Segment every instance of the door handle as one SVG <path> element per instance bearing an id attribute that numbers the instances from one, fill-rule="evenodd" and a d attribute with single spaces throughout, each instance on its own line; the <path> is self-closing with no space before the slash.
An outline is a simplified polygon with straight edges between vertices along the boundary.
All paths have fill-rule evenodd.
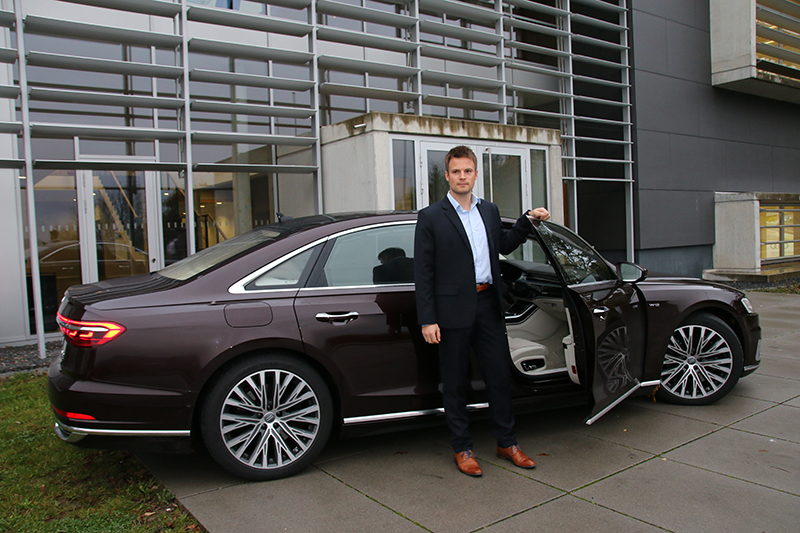
<path id="1" fill-rule="evenodd" d="M 316 320 L 323 322 L 328 322 L 334 325 L 344 325 L 358 318 L 359 314 L 354 311 L 341 313 L 319 313 L 315 315 Z"/>
<path id="2" fill-rule="evenodd" d="M 605 320 L 609 311 L 608 307 L 603 306 L 601 307 L 597 307 L 592 310 L 592 313 L 595 318 L 597 318 L 602 321 L 606 321 Z"/>

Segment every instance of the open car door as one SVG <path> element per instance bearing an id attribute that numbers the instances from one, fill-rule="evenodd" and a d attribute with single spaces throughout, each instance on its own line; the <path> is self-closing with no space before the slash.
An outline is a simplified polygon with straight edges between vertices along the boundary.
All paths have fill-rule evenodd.
<path id="1" fill-rule="evenodd" d="M 590 381 L 595 405 L 586 423 L 590 425 L 643 385 L 640 381 L 643 374 L 646 333 L 646 303 L 635 283 L 645 277 L 647 271 L 631 263 L 622 263 L 616 271 L 586 242 L 568 229 L 552 223 L 535 221 L 533 231 L 546 251 L 551 255 L 550 259 L 564 286 L 565 300 L 569 307 L 576 346 L 576 362 L 579 374 Z"/>

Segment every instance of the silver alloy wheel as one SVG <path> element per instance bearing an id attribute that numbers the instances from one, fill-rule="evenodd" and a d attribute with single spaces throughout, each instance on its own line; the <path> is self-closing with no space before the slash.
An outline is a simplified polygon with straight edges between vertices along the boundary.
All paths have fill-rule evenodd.
<path id="1" fill-rule="evenodd" d="M 674 396 L 685 399 L 696 399 L 708 397 L 718 391 L 730 380 L 734 364 L 733 354 L 727 341 L 720 333 L 707 326 L 695 324 L 688 324 L 675 329 L 669 341 L 661 375 L 661 385 Z"/>
<path id="2" fill-rule="evenodd" d="M 320 426 L 320 406 L 318 397 L 306 381 L 293 372 L 280 369 L 268 369 L 255 372 L 245 377 L 232 388 L 225 398 L 219 420 L 220 433 L 225 446 L 232 456 L 248 467 L 263 470 L 285 467 L 300 459 L 316 439 Z"/>

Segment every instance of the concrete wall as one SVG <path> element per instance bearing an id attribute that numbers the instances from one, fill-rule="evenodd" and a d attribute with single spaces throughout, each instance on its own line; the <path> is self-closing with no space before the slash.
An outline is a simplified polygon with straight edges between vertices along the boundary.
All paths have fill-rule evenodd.
<path id="1" fill-rule="evenodd" d="M 322 145 L 323 197 L 323 211 L 330 213 L 364 210 L 393 210 L 392 195 L 392 164 L 390 152 L 391 146 L 388 133 L 384 131 L 364 131 L 364 133 L 349 137 L 340 138 Z"/>
<path id="2" fill-rule="evenodd" d="M 757 273 L 761 271 L 760 254 L 760 232 L 759 201 L 754 193 L 717 193 L 715 202 L 716 230 L 716 242 L 714 248 L 714 269 L 735 272 Z"/>
<path id="3" fill-rule="evenodd" d="M 741 79 L 754 77 L 754 73 L 756 61 L 756 13 L 755 0 L 710 0 L 710 29 L 713 37 L 711 49 L 712 65 L 712 80 L 714 84 L 721 84 Z"/>
<path id="4" fill-rule="evenodd" d="M 800 105 L 715 88 L 711 84 L 710 27 L 709 1 L 703 0 L 663 1 L 659 0 L 631 0 L 634 125 L 634 175 L 636 182 L 636 246 L 638 259 L 647 268 L 700 277 L 699 264 L 711 265 L 715 236 L 714 195 L 716 191 L 739 192 L 754 191 L 799 193 L 800 186 Z M 686 258 L 680 250 L 693 250 Z"/>
<path id="5" fill-rule="evenodd" d="M 370 113 L 337 124 L 322 127 L 321 148 L 323 195 L 323 210 L 330 213 L 363 210 L 393 210 L 393 183 L 391 153 L 391 134 L 429 136 L 433 139 L 454 138 L 467 140 L 496 141 L 522 144 L 529 148 L 535 145 L 548 147 L 549 209 L 554 220 L 560 222 L 564 220 L 560 133 L 556 130 L 407 115 L 384 113 Z"/>

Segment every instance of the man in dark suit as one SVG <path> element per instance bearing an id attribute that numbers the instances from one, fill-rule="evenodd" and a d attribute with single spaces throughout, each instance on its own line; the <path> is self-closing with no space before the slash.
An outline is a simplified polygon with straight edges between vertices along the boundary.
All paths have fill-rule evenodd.
<path id="1" fill-rule="evenodd" d="M 499 254 L 509 254 L 527 239 L 530 229 L 530 219 L 548 220 L 550 216 L 544 207 L 525 213 L 508 232 L 502 229 L 498 206 L 471 194 L 477 179 L 477 158 L 472 150 L 463 145 L 451 149 L 445 159 L 445 174 L 450 190 L 444 199 L 420 211 L 416 228 L 414 262 L 418 319 L 425 342 L 439 345 L 444 408 L 459 471 L 471 476 L 481 476 L 482 472 L 473 452 L 473 442 L 468 430 L 468 416 L 466 402 L 470 348 L 474 348 L 489 400 L 490 427 L 497 441 L 497 455 L 522 468 L 534 468 L 536 463 L 522 452 L 516 441 L 510 389 L 510 356 L 503 315 Z"/>

